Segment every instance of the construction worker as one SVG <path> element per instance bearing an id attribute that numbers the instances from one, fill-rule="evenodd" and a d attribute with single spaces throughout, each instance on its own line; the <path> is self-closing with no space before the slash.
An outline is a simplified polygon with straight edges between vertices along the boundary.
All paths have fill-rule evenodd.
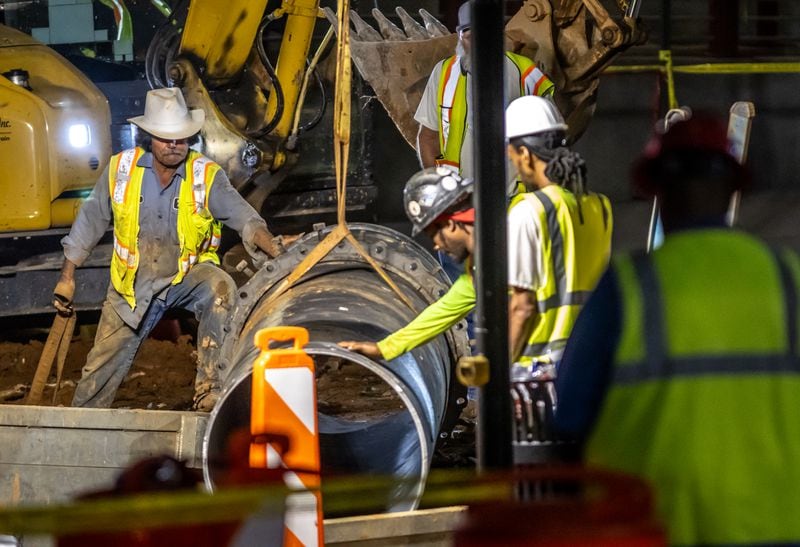
<path id="1" fill-rule="evenodd" d="M 432 71 L 414 117 L 420 125 L 417 142 L 417 150 L 422 168 L 437 165 L 448 165 L 458 170 L 463 178 L 473 178 L 473 155 L 471 114 L 473 110 L 471 84 L 469 79 L 471 44 L 470 4 L 466 2 L 458 9 L 458 40 L 456 54 L 439 62 Z M 553 96 L 554 85 L 546 75 L 536 67 L 532 59 L 506 51 L 505 58 L 505 90 L 506 104 L 523 95 Z"/>
<path id="2" fill-rule="evenodd" d="M 540 97 L 528 96 L 514 100 L 506 110 L 506 130 L 508 138 L 508 153 L 522 180 L 533 192 L 519 195 L 513 200 L 508 218 L 509 231 L 509 284 L 512 289 L 509 311 L 510 341 L 515 361 L 527 371 L 534 364 L 555 364 L 582 303 L 605 267 L 609 254 L 612 223 L 610 206 L 607 197 L 585 191 L 585 166 L 580 156 L 566 148 L 566 125 L 553 103 Z M 474 307 L 476 298 L 471 274 L 468 270 L 455 281 L 448 293 L 425 310 L 407 326 L 378 342 L 342 342 L 343 346 L 371 357 L 390 360 L 432 339 L 455 324 Z M 435 196 L 433 212 L 451 211 L 451 193 L 426 190 L 433 182 L 422 184 L 416 174 L 406 186 L 406 211 L 414 226 L 414 233 L 424 230 L 431 235 L 436 247 L 462 263 L 471 255 L 474 243 L 472 229 L 474 212 L 471 208 L 454 216 L 449 212 L 444 217 L 420 216 L 415 195 Z M 444 170 L 425 170 L 420 173 L 436 173 L 444 182 L 453 177 Z"/>
<path id="3" fill-rule="evenodd" d="M 150 136 L 148 144 L 115 154 L 81 208 L 69 234 L 62 241 L 65 257 L 60 279 L 54 291 L 54 305 L 60 313 L 70 313 L 75 289 L 74 270 L 81 265 L 112 223 L 114 246 L 111 262 L 111 281 L 94 342 L 75 392 L 71 406 L 109 407 L 140 346 L 167 309 L 176 307 L 193 311 L 198 320 L 198 361 L 194 403 L 197 410 L 210 410 L 218 394 L 219 382 L 216 364 L 225 320 L 235 300 L 235 283 L 219 266 L 218 250 L 222 222 L 239 233 L 248 252 L 254 255 L 260 250 L 272 257 L 280 252 L 264 221 L 233 187 L 219 165 L 189 148 L 204 122 L 203 110 L 188 110 L 181 91 L 175 87 L 148 91 L 144 115 L 128 120 Z"/>
<path id="4" fill-rule="evenodd" d="M 551 102 L 536 96 L 526 96 L 514 100 L 506 110 L 507 153 L 520 178 L 529 191 L 514 198 L 508 217 L 509 281 L 511 292 L 509 307 L 510 351 L 515 364 L 512 377 L 525 377 L 532 371 L 552 377 L 578 314 L 606 267 L 610 256 L 612 225 L 611 206 L 607 196 L 587 191 L 586 166 L 582 158 L 567 146 L 566 125 L 561 115 Z"/>
<path id="5" fill-rule="evenodd" d="M 797 350 L 797 296 L 800 292 L 800 258 L 792 251 L 775 249 L 750 235 L 727 227 L 724 220 L 732 194 L 748 184 L 748 172 L 729 154 L 726 124 L 716 117 L 695 113 L 690 120 L 677 122 L 665 133 L 656 133 L 634 169 L 634 186 L 639 193 L 658 197 L 665 234 L 663 245 L 650 254 L 634 253 L 615 258 L 575 326 L 557 380 L 559 403 L 555 421 L 561 431 L 585 442 L 585 461 L 639 475 L 654 484 L 659 512 L 668 529 L 670 544 L 783 545 L 800 543 L 800 498 L 792 488 L 800 482 L 800 426 L 797 390 L 800 385 L 800 361 Z"/>
<path id="6" fill-rule="evenodd" d="M 472 87 L 469 75 L 471 68 L 471 39 L 470 2 L 466 1 L 458 9 L 458 41 L 455 54 L 439 62 L 432 71 L 414 117 L 419 124 L 417 151 L 422 168 L 445 164 L 457 170 L 463 178 L 474 178 L 473 141 L 473 131 L 471 117 L 473 110 Z M 506 51 L 504 59 L 505 65 L 505 82 L 504 89 L 506 105 L 514 99 L 523 95 L 532 94 L 551 97 L 554 91 L 554 84 L 529 58 Z M 453 282 L 464 270 L 449 259 L 446 254 L 438 253 L 438 259 Z M 505 191 L 510 196 L 520 191 L 513 175 L 505 182 Z M 469 328 L 472 332 L 470 316 Z"/>

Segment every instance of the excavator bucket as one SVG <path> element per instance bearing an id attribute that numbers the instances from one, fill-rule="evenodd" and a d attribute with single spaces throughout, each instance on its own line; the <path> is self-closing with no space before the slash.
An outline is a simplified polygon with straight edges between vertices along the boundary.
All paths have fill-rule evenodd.
<path id="1" fill-rule="evenodd" d="M 631 46 L 645 41 L 646 35 L 641 29 L 637 15 L 639 2 L 634 0 L 524 0 L 521 8 L 511 19 L 505 29 L 507 49 L 532 58 L 555 84 L 554 100 L 570 126 L 570 137 L 574 141 L 584 132 L 594 112 L 601 71 L 620 53 Z M 438 61 L 454 54 L 458 37 L 424 9 L 419 11 L 423 24 L 418 23 L 402 7 L 395 9 L 404 29 L 397 27 L 378 9 L 371 10 L 379 30 L 351 11 L 351 48 L 353 60 L 362 77 L 372 86 L 378 98 L 409 144 L 415 146 L 418 125 L 413 117 L 431 71 Z M 326 7 L 326 17 L 336 27 L 336 15 Z"/>
<path id="2" fill-rule="evenodd" d="M 357 13 L 351 11 L 351 53 L 353 61 L 363 78 L 370 84 L 391 118 L 409 144 L 415 148 L 418 125 L 413 118 L 431 72 L 437 62 L 453 54 L 457 40 L 457 35 L 449 32 L 443 24 L 422 8 L 419 13 L 425 25 L 416 22 L 406 11 L 399 7 L 395 9 L 403 25 L 403 30 L 396 26 L 378 9 L 373 9 L 372 13 L 380 30 L 374 28 L 363 20 Z M 336 14 L 329 8 L 325 8 L 326 18 L 336 27 Z"/>

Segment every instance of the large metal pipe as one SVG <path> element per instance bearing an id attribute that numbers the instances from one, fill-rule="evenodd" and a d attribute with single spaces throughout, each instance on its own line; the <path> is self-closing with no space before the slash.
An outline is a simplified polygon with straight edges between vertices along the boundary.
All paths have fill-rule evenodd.
<path id="1" fill-rule="evenodd" d="M 237 428 L 248 427 L 252 366 L 258 352 L 253 343 L 253 336 L 260 328 L 283 325 L 303 326 L 309 330 L 311 342 L 306 349 L 317 365 L 321 460 L 324 474 L 361 473 L 388 475 L 413 482 L 399 481 L 386 492 L 386 510 L 409 510 L 416 506 L 437 442 L 447 438 L 465 401 L 465 389 L 454 380 L 451 364 L 460 356 L 470 354 L 463 322 L 442 336 L 389 363 L 377 362 L 335 346 L 335 342 L 346 339 L 377 340 L 403 326 L 447 290 L 447 277 L 431 255 L 411 239 L 388 228 L 367 224 L 353 224 L 350 231 L 369 253 L 382 266 L 415 307 L 409 309 L 379 277 L 347 241 L 343 241 L 288 291 L 270 300 L 273 290 L 331 229 L 325 227 L 300 239 L 289 251 L 257 272 L 240 290 L 240 302 L 232 316 L 229 334 L 222 348 L 222 365 L 227 370 L 220 399 L 210 416 L 203 447 L 204 472 L 207 485 L 212 488 L 224 469 L 226 439 Z M 343 399 L 340 392 L 348 390 L 356 396 Z"/>

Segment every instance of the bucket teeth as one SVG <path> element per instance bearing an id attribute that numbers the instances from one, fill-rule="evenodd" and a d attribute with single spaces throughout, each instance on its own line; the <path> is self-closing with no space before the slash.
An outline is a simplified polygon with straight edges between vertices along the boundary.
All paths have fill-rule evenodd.
<path id="1" fill-rule="evenodd" d="M 402 7 L 398 6 L 395 10 L 400 19 L 407 37 L 411 40 L 424 40 L 430 37 L 425 28 L 414 20 Z"/>
<path id="2" fill-rule="evenodd" d="M 373 8 L 371 12 L 376 21 L 380 30 L 380 32 L 387 41 L 405 41 L 408 39 L 405 33 L 395 25 L 377 8 Z"/>
<path id="3" fill-rule="evenodd" d="M 419 13 L 424 23 L 424 25 L 428 32 L 430 38 L 444 36 L 451 34 L 450 32 L 444 24 L 424 9 L 420 9 Z"/>
<path id="4" fill-rule="evenodd" d="M 384 41 L 384 37 L 370 25 L 361 18 L 356 11 L 352 10 L 350 12 L 350 18 L 359 41 L 368 42 L 377 42 Z"/>
<path id="5" fill-rule="evenodd" d="M 424 9 L 420 9 L 419 13 L 424 24 L 418 23 L 406 10 L 398 6 L 395 10 L 403 26 L 402 30 L 392 22 L 377 8 L 372 8 L 372 14 L 377 24 L 379 31 L 367 22 L 354 10 L 350 10 L 350 20 L 352 27 L 351 40 L 368 43 L 373 42 L 385 42 L 418 41 L 441 37 L 451 34 L 445 25 Z M 336 13 L 329 7 L 324 7 L 323 11 L 326 18 L 338 33 L 338 21 Z"/>

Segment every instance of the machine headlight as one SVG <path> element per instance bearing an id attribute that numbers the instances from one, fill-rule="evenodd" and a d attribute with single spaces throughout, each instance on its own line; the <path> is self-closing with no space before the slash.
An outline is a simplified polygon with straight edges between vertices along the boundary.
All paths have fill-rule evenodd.
<path id="1" fill-rule="evenodd" d="M 69 127 L 68 132 L 68 138 L 70 145 L 74 148 L 82 148 L 88 146 L 91 141 L 91 136 L 90 127 L 86 124 L 74 124 Z"/>

